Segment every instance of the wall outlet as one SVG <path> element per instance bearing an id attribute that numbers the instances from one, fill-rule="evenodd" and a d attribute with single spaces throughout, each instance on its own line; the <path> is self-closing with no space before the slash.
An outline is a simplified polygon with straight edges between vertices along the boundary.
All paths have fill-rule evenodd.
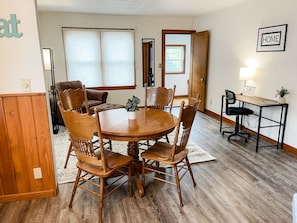
<path id="1" fill-rule="evenodd" d="M 33 168 L 34 179 L 42 179 L 42 172 L 40 167 L 38 168 Z"/>
<path id="2" fill-rule="evenodd" d="M 210 105 L 212 105 L 212 99 L 210 99 L 209 103 L 210 101 Z"/>
<path id="3" fill-rule="evenodd" d="M 30 92 L 31 90 L 31 86 L 30 79 L 21 79 L 21 85 L 23 92 Z"/>

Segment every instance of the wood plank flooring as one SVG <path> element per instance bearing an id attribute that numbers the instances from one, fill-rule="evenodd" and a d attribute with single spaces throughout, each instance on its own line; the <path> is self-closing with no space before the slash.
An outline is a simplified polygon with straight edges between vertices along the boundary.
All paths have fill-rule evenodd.
<path id="1" fill-rule="evenodd" d="M 274 148 L 260 148 L 258 153 L 255 152 L 255 142 L 253 138 L 247 143 L 239 139 L 228 142 L 227 137 L 220 134 L 218 121 L 198 111 L 191 134 L 192 140 L 218 159 L 214 161 L 192 165 L 197 184 L 195 189 L 189 176 L 185 176 L 181 183 L 184 207 L 180 208 L 177 192 L 174 186 L 152 181 L 148 182 L 145 188 L 145 196 L 140 198 L 134 184 L 134 192 L 132 197 L 128 196 L 127 188 L 123 188 L 112 195 L 105 201 L 104 218 L 104 223 L 213 223 L 256 223 L 266 222 L 273 223 L 292 222 L 291 204 L 293 195 L 297 190 L 297 157 L 285 151 Z M 59 195 L 52 198 L 6 203 L 0 203 L 0 223 L 17 223 L 22 222 L 26 223 L 81 222 L 98 222 L 98 199 L 93 195 L 78 189 L 72 209 L 67 208 L 73 185 L 73 183 L 59 185 Z"/>

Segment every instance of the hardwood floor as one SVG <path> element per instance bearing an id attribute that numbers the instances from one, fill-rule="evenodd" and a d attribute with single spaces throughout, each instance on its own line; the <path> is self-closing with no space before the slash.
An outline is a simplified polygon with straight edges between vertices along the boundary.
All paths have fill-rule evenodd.
<path id="1" fill-rule="evenodd" d="M 272 148 L 260 148 L 258 153 L 255 152 L 255 139 L 251 139 L 248 143 L 238 140 L 227 141 L 227 137 L 220 134 L 218 121 L 198 111 L 191 134 L 191 140 L 218 159 L 214 161 L 192 165 L 197 184 L 194 189 L 191 180 L 187 174 L 181 182 L 184 207 L 180 208 L 177 192 L 174 186 L 152 181 L 148 182 L 145 188 L 145 194 L 143 198 L 139 197 L 134 184 L 134 192 L 132 197 L 128 196 L 127 188 L 123 188 L 112 195 L 105 201 L 104 218 L 104 223 L 209 223 L 237 223 L 256 222 L 283 223 L 292 222 L 291 205 L 293 195 L 297 190 L 297 157 L 285 151 Z M 79 189 L 73 204 L 73 208 L 69 210 L 68 205 L 73 183 L 59 185 L 58 196 L 46 199 L 38 199 L 0 204 L 0 222 L 7 223 L 22 222 L 26 223 L 79 222 L 98 222 L 98 198 Z M 175 107 L 174 112 L 178 111 Z"/>

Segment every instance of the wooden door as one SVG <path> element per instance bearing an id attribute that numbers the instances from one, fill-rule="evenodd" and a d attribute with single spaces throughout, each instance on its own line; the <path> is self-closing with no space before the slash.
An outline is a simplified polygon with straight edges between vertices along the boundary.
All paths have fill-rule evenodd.
<path id="1" fill-rule="evenodd" d="M 208 46 L 209 32 L 207 31 L 202 31 L 204 32 L 200 32 L 194 33 L 192 34 L 191 47 L 191 70 L 189 82 L 189 89 L 188 96 L 191 97 L 196 97 L 198 93 L 199 94 L 202 101 L 198 109 L 199 111 L 203 112 L 205 111 L 206 99 L 206 82 L 207 78 L 208 56 Z"/>
<path id="2" fill-rule="evenodd" d="M 145 84 L 148 84 L 149 74 L 150 68 L 149 64 L 150 66 L 150 43 L 148 42 L 143 42 L 142 45 L 142 56 L 143 62 L 142 60 L 143 64 L 143 86 L 145 86 Z"/>

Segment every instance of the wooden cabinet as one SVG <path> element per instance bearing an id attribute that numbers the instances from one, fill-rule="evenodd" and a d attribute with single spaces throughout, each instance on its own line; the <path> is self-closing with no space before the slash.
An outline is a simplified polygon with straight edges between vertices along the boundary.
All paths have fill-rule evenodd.
<path id="1" fill-rule="evenodd" d="M 30 93 L 28 94 L 18 94 L 0 95 L 0 184 L 0 202 L 7 201 L 12 201 L 52 196 L 56 195 L 57 185 L 55 179 L 51 140 L 51 136 L 48 117 L 48 112 L 45 93 Z M 42 173 L 42 179 L 35 179 L 34 175 L 33 168 L 40 168 Z"/>

